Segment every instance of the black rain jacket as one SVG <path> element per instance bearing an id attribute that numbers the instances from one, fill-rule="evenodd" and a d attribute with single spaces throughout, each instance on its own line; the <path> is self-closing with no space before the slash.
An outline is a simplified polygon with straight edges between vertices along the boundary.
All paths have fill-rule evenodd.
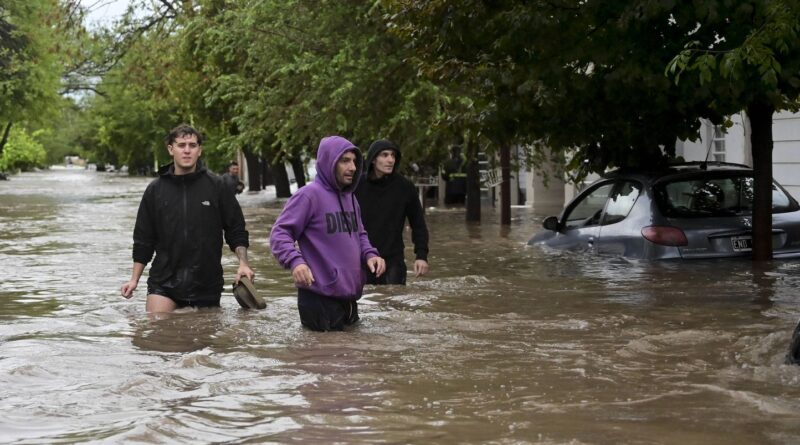
<path id="1" fill-rule="evenodd" d="M 207 293 L 221 293 L 224 285 L 223 272 L 221 264 L 223 233 L 226 242 L 232 251 L 240 246 L 249 247 L 249 238 L 241 208 L 230 188 L 226 187 L 221 178 L 208 171 L 199 160 L 196 171 L 186 175 L 174 175 L 174 167 L 172 163 L 159 169 L 159 177 L 150 183 L 144 193 L 139 207 L 133 235 L 133 261 L 146 264 L 155 256 L 149 272 L 148 283 L 184 295 Z"/>
<path id="2" fill-rule="evenodd" d="M 415 258 L 427 261 L 429 236 L 422 207 L 414 184 L 397 171 L 401 158 L 400 149 L 393 143 L 387 140 L 379 140 L 371 144 L 366 159 L 366 175 L 359 183 L 355 193 L 361 209 L 361 218 L 371 243 L 384 259 L 403 258 L 404 252 L 403 230 L 407 218 L 411 229 Z M 396 160 L 392 173 L 379 179 L 370 178 L 374 166 L 372 162 L 379 153 L 387 149 L 395 150 Z"/>

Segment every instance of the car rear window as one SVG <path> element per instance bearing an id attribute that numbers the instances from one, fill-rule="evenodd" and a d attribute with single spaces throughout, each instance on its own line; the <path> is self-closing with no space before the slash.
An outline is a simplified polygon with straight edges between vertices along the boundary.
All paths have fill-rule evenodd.
<path id="1" fill-rule="evenodd" d="M 733 216 L 748 215 L 752 214 L 754 177 L 748 176 L 732 176 L 698 177 L 665 182 L 658 184 L 655 188 L 656 201 L 662 213 L 668 217 L 688 217 Z M 796 201 L 789 196 L 781 187 L 773 182 L 772 191 L 772 213 L 783 213 L 800 209 Z"/>

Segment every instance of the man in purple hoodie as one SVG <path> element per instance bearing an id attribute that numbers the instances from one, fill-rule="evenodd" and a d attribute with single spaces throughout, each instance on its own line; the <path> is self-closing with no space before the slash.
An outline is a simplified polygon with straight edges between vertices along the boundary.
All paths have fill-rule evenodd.
<path id="1" fill-rule="evenodd" d="M 270 236 L 271 251 L 280 264 L 291 271 L 298 293 L 298 307 L 302 324 L 310 329 L 318 331 L 342 330 L 358 320 L 357 301 L 361 297 L 366 278 L 363 265 L 379 277 L 385 270 L 385 262 L 371 244 L 361 221 L 361 212 L 353 193 L 361 176 L 363 161 L 360 151 L 349 141 L 339 136 L 330 136 L 322 139 L 317 152 L 317 176 L 313 182 L 299 189 L 288 201 L 273 227 Z"/>

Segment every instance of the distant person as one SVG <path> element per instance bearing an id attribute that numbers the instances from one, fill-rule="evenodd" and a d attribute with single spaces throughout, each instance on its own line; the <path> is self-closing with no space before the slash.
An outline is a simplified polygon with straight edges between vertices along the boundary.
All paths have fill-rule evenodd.
<path id="1" fill-rule="evenodd" d="M 367 284 L 406 284 L 407 267 L 405 263 L 403 233 L 406 220 L 410 223 L 415 256 L 414 267 L 414 275 L 418 277 L 428 272 L 429 266 L 427 261 L 428 249 L 428 232 L 424 217 L 424 212 L 414 184 L 398 172 L 401 156 L 400 147 L 388 140 L 377 140 L 371 144 L 367 155 L 365 180 L 359 182 L 356 191 L 356 196 L 362 211 L 362 219 L 371 244 L 376 247 L 380 255 L 386 261 L 386 271 L 380 279 L 371 273 L 367 274 Z"/>
<path id="2" fill-rule="evenodd" d="M 218 176 L 208 172 L 200 158 L 202 151 L 202 135 L 189 125 L 180 125 L 169 132 L 165 140 L 168 151 L 174 161 L 158 170 L 160 175 L 147 186 L 140 204 L 133 234 L 133 272 L 130 280 L 122 285 L 120 294 L 127 299 L 132 296 L 146 265 L 156 253 L 147 282 L 146 312 L 162 313 L 185 307 L 218 307 L 224 283 L 221 261 L 223 236 L 240 261 L 234 282 L 245 276 L 252 281 L 254 274 L 247 261 L 248 236 L 242 211 L 235 197 Z"/>
<path id="3" fill-rule="evenodd" d="M 244 189 L 244 183 L 239 179 L 240 169 L 239 165 L 236 161 L 232 161 L 228 166 L 227 171 L 222 176 L 223 182 L 231 189 L 234 194 L 240 194 Z"/>
<path id="4" fill-rule="evenodd" d="M 464 204 L 466 201 L 466 183 L 465 162 L 461 155 L 460 147 L 454 146 L 451 151 L 451 158 L 444 163 L 442 177 L 446 181 L 444 201 L 445 204 Z"/>
<path id="5" fill-rule="evenodd" d="M 363 266 L 379 277 L 384 271 L 385 263 L 371 244 L 361 222 L 360 210 L 353 193 L 358 183 L 363 166 L 361 153 L 350 141 L 338 136 L 322 138 L 318 148 L 316 166 L 317 174 L 314 181 L 301 188 L 290 198 L 273 226 L 270 237 L 271 251 L 282 267 L 290 269 L 298 292 L 298 309 L 302 325 L 314 331 L 341 330 L 359 320 L 357 300 L 361 298 L 366 277 Z"/>

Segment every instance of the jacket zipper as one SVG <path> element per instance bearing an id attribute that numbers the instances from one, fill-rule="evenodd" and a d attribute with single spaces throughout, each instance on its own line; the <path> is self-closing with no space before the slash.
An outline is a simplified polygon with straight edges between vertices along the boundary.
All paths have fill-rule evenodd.
<path id="1" fill-rule="evenodd" d="M 182 181 L 183 199 L 183 225 L 184 243 L 188 243 L 189 239 L 187 226 L 188 220 L 188 214 L 187 195 L 186 184 L 185 180 Z"/>
<path id="2" fill-rule="evenodd" d="M 188 246 L 189 237 L 188 230 L 188 212 L 187 191 L 185 178 L 182 178 L 181 185 L 182 183 L 182 195 L 183 213 L 182 226 L 184 238 L 184 246 Z M 182 273 L 181 280 L 184 291 L 188 286 L 187 280 L 188 282 L 189 270 L 185 267 L 181 268 Z M 194 303 L 193 302 L 189 295 L 184 295 L 190 305 Z"/>

